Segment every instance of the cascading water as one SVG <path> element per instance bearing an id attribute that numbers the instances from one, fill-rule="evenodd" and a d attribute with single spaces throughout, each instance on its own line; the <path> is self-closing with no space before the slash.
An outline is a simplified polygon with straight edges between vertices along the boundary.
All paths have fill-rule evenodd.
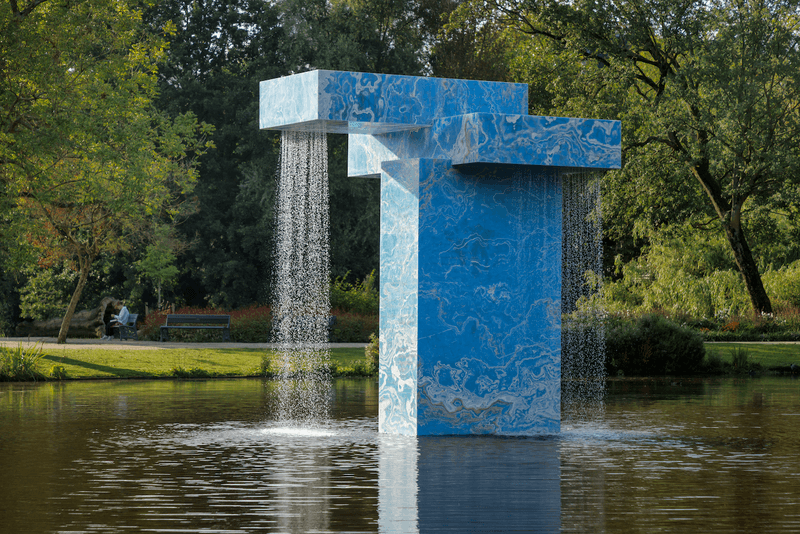
<path id="1" fill-rule="evenodd" d="M 323 421 L 328 418 L 331 389 L 329 368 L 328 327 L 330 309 L 329 280 L 330 261 L 329 238 L 330 232 L 326 133 L 322 132 L 287 132 L 282 132 L 281 155 L 275 211 L 275 243 L 272 308 L 273 315 L 272 342 L 276 344 L 280 377 L 278 384 L 278 411 L 280 420 L 306 424 Z"/>
<path id="2" fill-rule="evenodd" d="M 604 408 L 605 350 L 605 331 L 603 325 L 603 309 L 587 300 L 599 290 L 602 277 L 602 223 L 600 199 L 600 180 L 602 173 L 587 171 L 564 171 L 562 175 L 563 212 L 562 276 L 562 419 L 568 422 L 584 422 L 601 414 Z"/>

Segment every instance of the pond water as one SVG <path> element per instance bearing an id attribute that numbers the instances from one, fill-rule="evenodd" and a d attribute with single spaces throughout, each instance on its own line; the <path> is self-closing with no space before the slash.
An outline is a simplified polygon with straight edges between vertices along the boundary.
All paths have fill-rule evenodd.
<path id="1" fill-rule="evenodd" d="M 374 380 L 335 380 L 331 422 L 316 428 L 285 428 L 274 422 L 274 384 L 258 380 L 162 381 L 109 381 L 0 385 L 0 532 L 23 533 L 207 532 L 211 533 L 300 532 L 800 532 L 800 381 L 780 377 L 755 379 L 610 380 L 605 411 L 589 424 L 565 427 L 560 435 L 539 438 L 445 437 L 407 438 L 377 434 L 377 385 Z"/>

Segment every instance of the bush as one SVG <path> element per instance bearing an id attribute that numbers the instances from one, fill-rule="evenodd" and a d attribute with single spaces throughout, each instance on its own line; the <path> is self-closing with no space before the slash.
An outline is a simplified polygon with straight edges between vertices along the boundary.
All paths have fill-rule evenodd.
<path id="1" fill-rule="evenodd" d="M 378 316 L 374 315 L 364 315 L 345 312 L 338 310 L 332 312 L 336 319 L 331 335 L 331 342 L 345 343 L 350 342 L 355 343 L 368 342 L 371 335 L 377 335 L 379 324 Z"/>
<path id="2" fill-rule="evenodd" d="M 379 337 L 374 333 L 370 335 L 370 341 L 365 350 L 365 366 L 367 371 L 371 374 L 378 374 L 380 365 L 379 352 Z"/>
<path id="3" fill-rule="evenodd" d="M 46 376 L 38 369 L 38 365 L 39 361 L 43 355 L 41 344 L 30 348 L 23 348 L 21 344 L 17 349 L 0 347 L 0 381 L 30 381 L 45 380 Z"/>
<path id="4" fill-rule="evenodd" d="M 374 271 L 362 281 L 352 284 L 346 281 L 345 277 L 339 277 L 331 283 L 330 300 L 331 308 L 337 310 L 360 315 L 377 316 L 379 312 L 379 294 L 378 290 L 375 286 L 375 276 Z"/>
<path id="5" fill-rule="evenodd" d="M 612 319 L 606 332 L 607 370 L 610 376 L 618 375 L 620 371 L 626 375 L 670 375 L 691 374 L 699 371 L 705 352 L 702 336 L 687 327 L 682 327 L 658 314 L 647 314 L 633 320 Z"/>
<path id="6" fill-rule="evenodd" d="M 707 374 L 718 375 L 726 373 L 726 365 L 719 354 L 714 351 L 708 351 L 706 356 L 701 365 L 703 374 Z"/>

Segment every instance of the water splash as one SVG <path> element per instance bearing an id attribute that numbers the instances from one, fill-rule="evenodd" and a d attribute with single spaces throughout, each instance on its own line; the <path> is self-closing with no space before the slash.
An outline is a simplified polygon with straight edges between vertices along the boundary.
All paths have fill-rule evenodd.
<path id="1" fill-rule="evenodd" d="M 330 236 L 327 152 L 327 141 L 325 132 L 282 132 L 280 165 L 275 212 L 275 243 L 272 309 L 273 315 L 272 342 L 276 344 L 280 379 L 278 386 L 278 414 L 280 420 L 305 424 L 318 423 L 328 419 L 330 410 L 331 382 L 329 367 L 328 324 L 330 309 L 329 285 L 330 263 Z"/>
<path id="2" fill-rule="evenodd" d="M 600 289 L 602 280 L 602 218 L 600 200 L 600 181 L 602 174 L 595 171 L 564 171 L 562 175 L 563 212 L 562 281 L 562 418 L 571 423 L 595 419 L 604 412 L 605 344 L 605 332 L 603 324 L 603 310 L 589 299 Z"/>

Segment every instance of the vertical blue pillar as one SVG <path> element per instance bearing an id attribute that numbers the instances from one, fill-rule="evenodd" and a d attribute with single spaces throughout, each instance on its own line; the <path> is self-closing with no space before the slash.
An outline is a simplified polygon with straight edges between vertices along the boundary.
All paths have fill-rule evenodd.
<path id="1" fill-rule="evenodd" d="M 557 432 L 560 428 L 561 171 L 581 168 L 606 169 L 620 166 L 620 122 L 610 121 L 528 116 L 525 85 L 327 71 L 315 71 L 261 83 L 260 127 L 349 133 L 349 175 L 381 178 L 381 298 L 380 431 L 412 435 L 479 434 L 526 435 Z"/>

